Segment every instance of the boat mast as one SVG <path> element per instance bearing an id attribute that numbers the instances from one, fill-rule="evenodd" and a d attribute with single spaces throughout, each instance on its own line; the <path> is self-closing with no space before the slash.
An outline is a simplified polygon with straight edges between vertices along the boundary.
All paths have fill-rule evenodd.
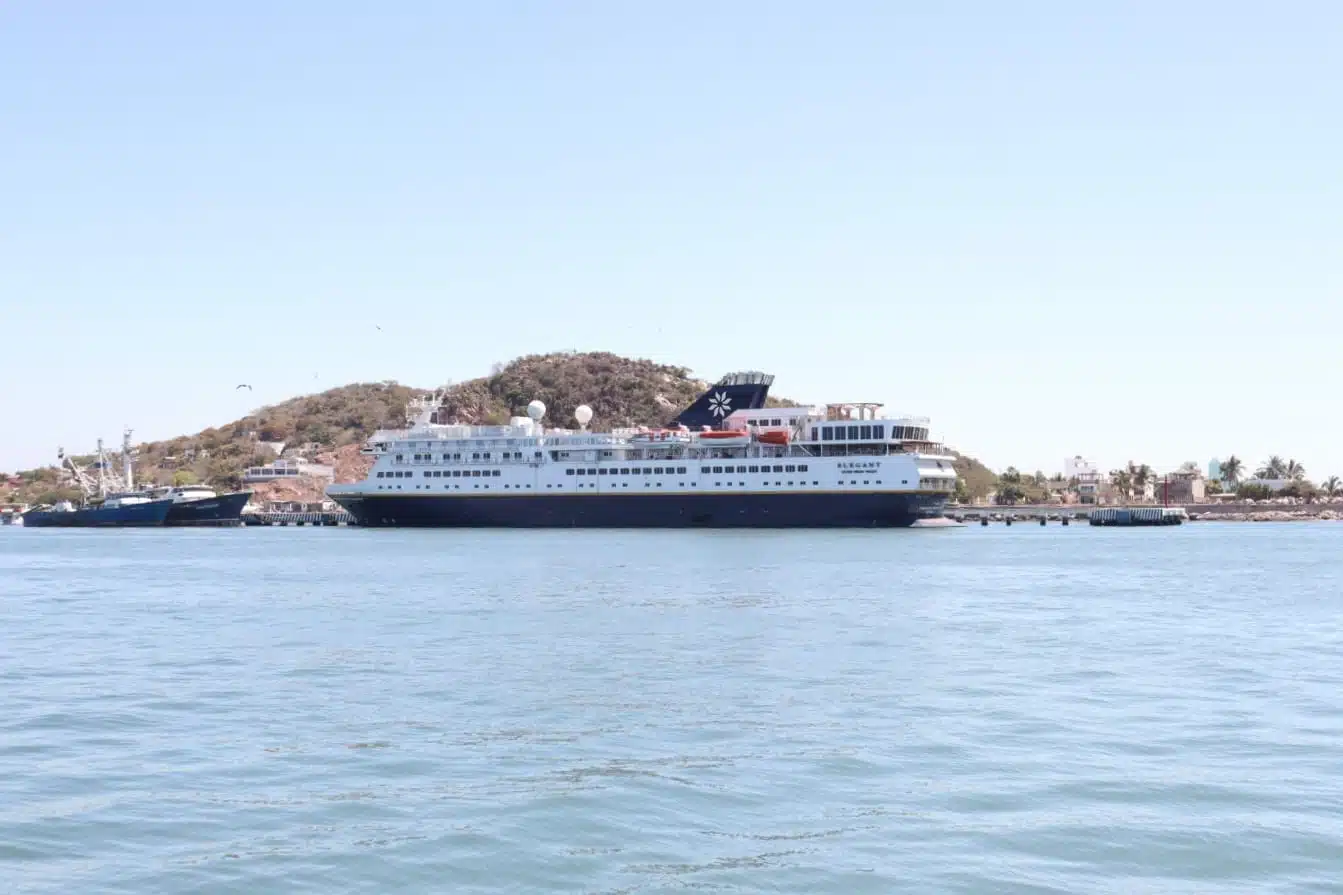
<path id="1" fill-rule="evenodd" d="M 73 458 L 67 455 L 62 446 L 58 451 L 58 457 L 62 465 L 68 465 L 74 479 L 86 500 L 93 496 L 96 486 L 87 474 L 85 470 L 76 464 Z"/>
<path id="2" fill-rule="evenodd" d="M 125 480 L 125 490 L 128 492 L 134 492 L 133 467 L 133 452 L 131 446 L 131 441 L 132 429 L 126 428 L 123 433 L 123 446 L 122 450 L 123 458 L 123 465 Z"/>
<path id="3" fill-rule="evenodd" d="M 106 473 L 107 459 L 105 454 L 103 440 L 98 437 L 97 442 L 98 472 L 98 488 L 99 496 L 105 498 L 107 494 L 107 484 Z"/>

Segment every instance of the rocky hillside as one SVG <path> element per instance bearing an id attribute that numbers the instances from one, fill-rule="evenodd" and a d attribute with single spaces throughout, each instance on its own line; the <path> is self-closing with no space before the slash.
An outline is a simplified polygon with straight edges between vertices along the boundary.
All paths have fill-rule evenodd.
<path id="1" fill-rule="evenodd" d="M 167 483 L 206 482 L 220 488 L 239 488 L 243 469 L 275 460 L 275 448 L 283 446 L 285 456 L 300 455 L 335 467 L 338 482 L 355 481 L 364 476 L 370 460 L 359 453 L 359 447 L 375 429 L 403 425 L 406 403 L 428 391 L 391 382 L 354 384 L 262 408 L 238 420 L 191 435 L 139 445 L 139 479 Z M 512 415 L 522 415 L 528 402 L 537 398 L 547 404 L 550 425 L 572 425 L 574 408 L 585 403 L 594 409 L 593 428 L 666 423 L 707 388 L 708 383 L 693 378 L 685 368 L 598 352 L 530 355 L 501 366 L 489 375 L 447 387 L 436 416 L 438 422 L 503 423 Z M 47 499 L 61 492 L 63 484 L 56 470 L 49 468 L 19 474 L 20 484 L 10 498 L 23 503 Z M 257 488 L 262 499 L 316 500 L 322 492 L 316 482 L 288 482 Z M 957 464 L 972 494 L 988 491 L 994 474 L 967 457 Z M 790 405 L 791 400 L 770 398 L 773 405 Z"/>
<path id="2" fill-rule="evenodd" d="M 438 415 L 439 422 L 484 423 L 502 424 L 512 415 L 522 415 L 529 401 L 539 399 L 548 406 L 547 421 L 552 425 L 573 425 L 573 411 L 579 404 L 587 404 L 594 410 L 592 428 L 665 423 L 706 389 L 708 384 L 691 378 L 685 368 L 623 358 L 609 353 L 529 355 L 515 360 L 492 375 L 456 385 L 449 389 Z"/>

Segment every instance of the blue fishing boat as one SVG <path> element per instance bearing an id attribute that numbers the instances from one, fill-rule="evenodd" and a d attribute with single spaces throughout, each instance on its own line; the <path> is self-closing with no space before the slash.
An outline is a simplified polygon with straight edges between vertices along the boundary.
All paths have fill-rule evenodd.
<path id="1" fill-rule="evenodd" d="M 63 501 L 51 506 L 34 508 L 21 515 L 24 527 L 139 527 L 163 525 L 173 504 L 171 499 L 154 500 L 140 495 L 119 496 L 111 496 L 101 501 L 77 506 L 68 501 Z"/>
<path id="2" fill-rule="evenodd" d="M 83 494 L 83 501 L 78 505 L 70 501 L 59 501 L 51 505 L 34 507 L 21 515 L 24 527 L 142 527 L 163 525 L 175 503 L 170 496 L 149 494 L 133 490 L 133 453 L 130 442 L 131 431 L 127 429 L 123 437 L 123 475 L 117 476 L 100 438 L 97 445 L 96 478 L 64 453 L 63 449 L 58 451 L 59 459 Z"/>

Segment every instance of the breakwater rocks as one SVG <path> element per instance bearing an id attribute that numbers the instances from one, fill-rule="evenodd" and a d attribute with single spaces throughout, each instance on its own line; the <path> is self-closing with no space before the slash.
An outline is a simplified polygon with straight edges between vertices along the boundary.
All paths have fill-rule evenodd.
<path id="1" fill-rule="evenodd" d="M 1202 521 L 1250 522 L 1330 521 L 1343 521 L 1343 509 L 1314 509 L 1306 506 L 1288 509 L 1262 510 L 1239 512 L 1209 512 L 1190 515 L 1191 520 Z"/>

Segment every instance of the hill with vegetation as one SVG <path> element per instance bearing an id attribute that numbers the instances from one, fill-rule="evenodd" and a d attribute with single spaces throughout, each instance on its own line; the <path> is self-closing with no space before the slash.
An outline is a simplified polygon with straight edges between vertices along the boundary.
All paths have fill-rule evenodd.
<path id="1" fill-rule="evenodd" d="M 226 490 L 240 487 L 244 469 L 276 460 L 276 449 L 335 467 L 338 482 L 362 479 L 370 462 L 358 449 L 374 430 L 404 425 L 406 407 L 412 398 L 428 395 L 430 391 L 390 382 L 348 385 L 261 408 L 233 422 L 190 435 L 138 445 L 137 479 L 142 482 L 189 484 L 201 482 Z M 490 375 L 442 388 L 435 420 L 442 423 L 499 424 L 524 413 L 528 402 L 538 399 L 547 404 L 550 425 L 572 425 L 574 409 L 582 403 L 593 408 L 593 428 L 665 424 L 706 390 L 710 383 L 693 378 L 687 368 L 595 352 L 531 355 L 497 366 Z M 28 503 L 78 497 L 61 471 L 49 467 L 20 473 L 7 500 Z M 968 497 L 982 497 L 992 490 L 997 476 L 973 459 L 964 456 L 955 463 Z M 311 500 L 321 496 L 316 482 L 264 484 L 257 489 L 264 498 Z M 795 406 L 796 402 L 771 397 L 771 406 Z M 92 457 L 75 458 L 86 466 Z"/>

